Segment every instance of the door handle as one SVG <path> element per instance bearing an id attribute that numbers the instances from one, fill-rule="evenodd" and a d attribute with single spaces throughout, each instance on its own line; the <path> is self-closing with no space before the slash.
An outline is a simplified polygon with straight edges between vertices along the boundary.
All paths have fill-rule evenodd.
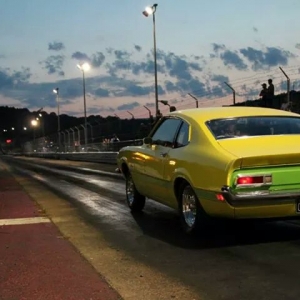
<path id="1" fill-rule="evenodd" d="M 167 154 L 167 152 L 161 152 L 160 155 L 161 157 L 165 157 Z"/>

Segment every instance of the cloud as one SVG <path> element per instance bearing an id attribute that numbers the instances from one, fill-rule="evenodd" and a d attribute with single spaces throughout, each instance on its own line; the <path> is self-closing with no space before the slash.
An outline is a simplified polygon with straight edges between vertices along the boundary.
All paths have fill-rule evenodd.
<path id="1" fill-rule="evenodd" d="M 226 48 L 224 44 L 218 44 L 214 43 L 212 44 L 213 48 L 213 50 L 216 54 L 217 53 L 223 50 L 226 50 Z"/>
<path id="2" fill-rule="evenodd" d="M 219 85 L 216 86 L 211 87 L 213 88 L 209 88 L 208 92 L 210 93 L 209 98 L 214 97 L 223 97 L 225 96 L 230 92 L 224 89 Z"/>
<path id="3" fill-rule="evenodd" d="M 116 59 L 120 60 L 127 59 L 132 55 L 126 51 L 122 50 L 115 50 L 114 52 Z"/>
<path id="4" fill-rule="evenodd" d="M 92 55 L 91 63 L 93 67 L 97 68 L 101 66 L 105 60 L 105 56 L 102 52 L 98 52 Z"/>
<path id="5" fill-rule="evenodd" d="M 2 59 L 6 57 L 4 56 L 6 55 L 0 54 L 0 59 Z"/>
<path id="6" fill-rule="evenodd" d="M 139 52 L 143 51 L 142 50 L 142 47 L 138 45 L 134 45 L 135 50 Z"/>
<path id="7" fill-rule="evenodd" d="M 98 68 L 104 63 L 105 59 L 105 55 L 101 52 L 97 52 L 89 56 L 85 53 L 78 51 L 77 51 L 72 54 L 71 58 L 74 59 L 78 60 L 81 63 L 87 62 L 88 63 L 93 67 L 96 68 Z"/>
<path id="8" fill-rule="evenodd" d="M 300 43 L 297 43 L 295 46 L 295 48 L 300 50 Z"/>
<path id="9" fill-rule="evenodd" d="M 268 69 L 271 67 L 273 67 L 281 65 L 287 65 L 288 63 L 288 59 L 292 57 L 296 57 L 290 52 L 279 48 L 271 47 L 267 47 L 265 51 L 255 49 L 251 47 L 247 47 L 247 48 L 240 49 L 240 53 L 245 57 L 246 57 L 251 64 L 252 69 L 255 71 L 263 69 Z"/>
<path id="10" fill-rule="evenodd" d="M 192 58 L 194 57 L 188 58 L 185 56 L 179 56 L 172 52 L 167 53 L 161 50 L 157 50 L 157 57 L 158 61 L 162 64 L 162 70 L 166 70 L 171 77 L 174 77 L 178 79 L 190 80 L 192 79 L 192 75 L 191 71 L 194 70 L 198 71 L 202 71 L 202 67 L 199 63 L 197 59 L 197 61 L 193 61 Z M 203 61 L 202 64 L 204 65 Z"/>
<path id="11" fill-rule="evenodd" d="M 238 70 L 245 70 L 248 68 L 247 66 L 235 51 L 225 50 L 224 52 L 220 54 L 220 57 L 223 62 L 225 66 L 232 67 L 232 66 L 236 68 Z"/>
<path id="12" fill-rule="evenodd" d="M 105 89 L 99 88 L 95 90 L 94 93 L 96 96 L 101 97 L 108 97 L 109 95 L 109 91 Z"/>
<path id="13" fill-rule="evenodd" d="M 229 77 L 228 76 L 220 75 L 212 75 L 211 78 L 212 81 L 223 83 L 223 82 L 227 82 L 229 81 Z"/>
<path id="14" fill-rule="evenodd" d="M 50 75 L 53 74 L 57 74 L 61 76 L 64 76 L 64 72 L 62 69 L 65 60 L 65 56 L 63 55 L 51 55 L 53 56 L 49 56 L 45 61 L 43 61 L 39 63 L 43 65 L 43 69 L 46 69 L 48 74 Z"/>
<path id="15" fill-rule="evenodd" d="M 48 50 L 59 51 L 64 49 L 65 47 L 63 43 L 61 42 L 54 41 L 54 42 L 48 44 Z"/>
<path id="16" fill-rule="evenodd" d="M 238 70 L 245 70 L 248 68 L 247 66 L 238 54 L 238 52 L 236 51 L 232 51 L 226 48 L 227 47 L 223 44 L 218 44 L 214 43 L 212 44 L 213 48 L 213 52 L 215 53 L 210 54 L 210 58 L 214 59 L 215 58 L 220 58 L 224 65 L 230 68 L 234 67 Z"/>
<path id="17" fill-rule="evenodd" d="M 140 106 L 141 105 L 137 102 L 130 102 L 132 103 L 124 104 L 123 104 L 117 107 L 117 110 L 131 110 L 135 108 L 136 107 Z"/>
<path id="18" fill-rule="evenodd" d="M 259 30 L 255 27 L 252 27 L 252 29 L 256 34 L 258 31 Z"/>
<path id="19" fill-rule="evenodd" d="M 81 62 L 90 62 L 90 59 L 87 54 L 83 53 L 79 51 L 77 51 L 73 53 L 71 57 L 74 59 L 75 59 Z"/>
<path id="20" fill-rule="evenodd" d="M 15 88 L 19 85 L 21 85 L 27 83 L 32 75 L 29 68 L 21 67 L 23 68 L 19 71 L 11 71 L 8 69 L 1 69 L 0 67 L 0 90 L 8 89 L 11 88 Z"/>

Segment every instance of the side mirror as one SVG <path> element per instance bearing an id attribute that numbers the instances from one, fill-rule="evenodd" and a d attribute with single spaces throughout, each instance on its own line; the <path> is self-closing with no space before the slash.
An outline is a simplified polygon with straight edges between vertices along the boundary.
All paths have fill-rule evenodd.
<path id="1" fill-rule="evenodd" d="M 147 145 L 151 145 L 152 143 L 152 138 L 150 137 L 146 137 L 143 139 L 143 143 Z"/>

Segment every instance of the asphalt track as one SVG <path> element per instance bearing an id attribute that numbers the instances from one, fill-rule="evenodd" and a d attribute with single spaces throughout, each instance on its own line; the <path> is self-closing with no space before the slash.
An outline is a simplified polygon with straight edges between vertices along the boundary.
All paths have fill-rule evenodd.
<path id="1" fill-rule="evenodd" d="M 177 215 L 174 211 L 148 200 L 144 213 L 131 215 L 124 201 L 124 182 L 120 176 L 114 173 L 115 166 L 89 163 L 10 157 L 2 157 L 4 161 L 30 196 L 43 208 L 44 212 L 54 223 L 63 235 L 72 244 L 124 299 L 206 299 L 210 300 L 225 299 L 273 299 L 300 299 L 300 221 L 256 222 L 230 222 L 222 223 L 216 222 L 215 226 L 208 228 L 206 232 L 196 237 L 186 236 L 181 230 Z"/>

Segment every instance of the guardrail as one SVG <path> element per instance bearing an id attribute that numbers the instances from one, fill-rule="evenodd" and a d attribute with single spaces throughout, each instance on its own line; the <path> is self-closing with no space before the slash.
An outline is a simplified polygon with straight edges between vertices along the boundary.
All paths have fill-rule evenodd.
<path id="1" fill-rule="evenodd" d="M 116 160 L 118 152 L 89 152 L 85 153 L 81 152 L 69 153 L 60 153 L 38 152 L 32 152 L 34 153 L 18 154 L 13 154 L 16 156 L 20 155 L 28 157 L 34 157 L 50 159 L 57 159 L 78 161 L 95 162 L 111 164 L 116 164 Z"/>
<path id="2" fill-rule="evenodd" d="M 19 156 L 34 157 L 50 159 L 57 159 L 79 161 L 94 162 L 112 164 L 116 164 L 116 160 L 118 152 L 121 148 L 128 146 L 137 146 L 142 145 L 142 139 L 135 140 L 121 141 L 109 143 L 88 144 L 86 148 L 82 147 L 76 149 L 72 148 L 63 147 L 64 151 L 58 151 L 57 145 L 54 145 L 50 148 L 45 147 L 45 142 L 36 143 L 35 147 L 29 143 L 24 148 L 22 152 L 10 152 L 9 155 Z"/>

